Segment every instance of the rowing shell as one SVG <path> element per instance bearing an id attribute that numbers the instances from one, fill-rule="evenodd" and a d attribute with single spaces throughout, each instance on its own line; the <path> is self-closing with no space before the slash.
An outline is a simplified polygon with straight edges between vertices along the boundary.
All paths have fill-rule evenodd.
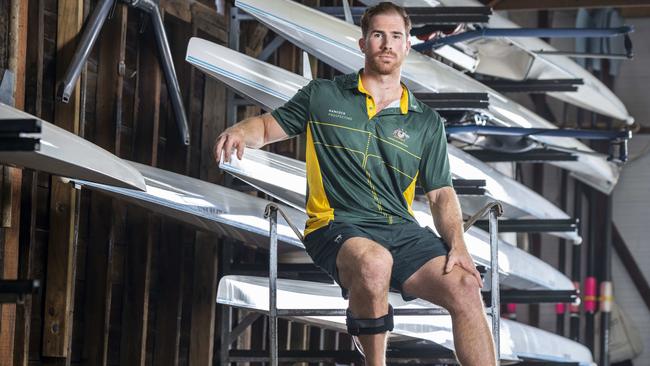
<path id="1" fill-rule="evenodd" d="M 36 120 L 42 132 L 25 134 L 21 137 L 27 138 L 31 137 L 40 139 L 39 147 L 30 151 L 0 151 L 0 163 L 18 166 L 48 173 L 64 177 L 77 178 L 119 187 L 143 190 L 145 186 L 144 179 L 138 171 L 118 157 L 86 140 L 74 134 L 29 114 L 4 104 L 0 103 L 0 131 L 2 128 L 2 124 L 11 120 Z"/>
<path id="2" fill-rule="evenodd" d="M 500 319 L 500 352 L 503 361 L 520 361 L 527 359 L 542 361 L 576 363 L 580 365 L 591 366 L 593 361 L 590 351 L 584 346 L 578 343 L 546 331 L 506 319 Z M 347 301 L 340 297 L 340 288 L 336 285 L 294 280 L 278 279 L 277 286 L 277 309 L 347 309 Z M 427 341 L 443 347 L 450 351 L 454 351 L 451 317 L 447 315 L 427 316 L 394 316 L 394 328 L 389 337 L 389 341 L 409 340 Z M 247 276 L 224 276 L 219 283 L 217 298 L 218 303 L 259 312 L 268 313 L 269 294 L 268 287 L 268 278 Z M 346 331 L 345 317 L 341 316 L 290 317 L 299 321 L 342 332 Z M 389 301 L 395 309 L 411 309 L 434 308 L 438 306 L 419 299 L 405 303 L 398 293 L 389 293 Z"/>

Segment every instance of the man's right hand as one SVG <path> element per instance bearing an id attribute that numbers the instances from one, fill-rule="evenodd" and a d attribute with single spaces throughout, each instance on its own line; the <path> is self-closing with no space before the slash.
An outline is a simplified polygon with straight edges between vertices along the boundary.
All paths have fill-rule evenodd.
<path id="1" fill-rule="evenodd" d="M 232 153 L 236 148 L 237 154 L 237 158 L 241 160 L 243 156 L 246 145 L 243 132 L 239 128 L 230 127 L 219 135 L 215 143 L 214 150 L 215 162 L 220 163 L 222 156 L 225 163 L 230 161 Z"/>

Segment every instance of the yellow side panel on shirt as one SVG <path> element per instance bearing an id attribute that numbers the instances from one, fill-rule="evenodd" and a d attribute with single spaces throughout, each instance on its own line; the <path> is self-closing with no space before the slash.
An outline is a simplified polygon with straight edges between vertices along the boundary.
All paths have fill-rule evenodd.
<path id="1" fill-rule="evenodd" d="M 412 203 L 414 199 L 416 187 L 417 179 L 419 172 L 418 173 L 413 179 L 411 183 L 403 193 L 403 195 L 405 199 L 407 204 L 408 212 L 414 217 L 415 217 L 414 213 L 412 209 Z"/>
<path id="2" fill-rule="evenodd" d="M 325 193 L 319 162 L 315 150 L 311 129 L 308 127 L 306 133 L 306 158 L 307 178 L 309 190 L 309 194 L 307 199 L 306 210 L 309 217 L 306 224 L 304 236 L 318 229 L 327 225 L 330 221 L 334 219 L 334 211 L 330 206 L 328 199 Z"/>

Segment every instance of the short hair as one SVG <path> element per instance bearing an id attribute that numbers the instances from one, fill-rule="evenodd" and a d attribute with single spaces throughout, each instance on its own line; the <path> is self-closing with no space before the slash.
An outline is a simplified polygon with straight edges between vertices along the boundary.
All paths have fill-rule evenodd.
<path id="1" fill-rule="evenodd" d="M 370 25 L 372 18 L 377 15 L 389 13 L 395 13 L 403 18 L 404 24 L 406 29 L 407 37 L 411 29 L 411 21 L 409 16 L 404 8 L 391 2 L 382 2 L 378 4 L 367 8 L 361 18 L 361 24 L 362 34 L 363 38 L 366 38 Z"/>

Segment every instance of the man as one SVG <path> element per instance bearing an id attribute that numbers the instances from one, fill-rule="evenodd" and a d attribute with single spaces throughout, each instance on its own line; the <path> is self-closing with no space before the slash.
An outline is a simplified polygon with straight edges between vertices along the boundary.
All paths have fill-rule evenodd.
<path id="1" fill-rule="evenodd" d="M 315 263 L 326 271 L 342 288 L 349 298 L 348 331 L 358 337 L 368 365 L 384 365 L 387 331 L 392 330 L 392 309 L 387 301 L 389 286 L 398 289 L 404 298 L 418 297 L 445 307 L 451 313 L 457 357 L 462 365 L 496 365 L 495 353 L 480 294 L 482 282 L 464 242 L 460 207 L 451 183 L 444 127 L 438 114 L 417 100 L 400 81 L 401 66 L 410 49 L 410 20 L 403 9 L 391 3 L 383 3 L 367 9 L 362 19 L 362 38 L 358 43 L 365 56 L 365 67 L 358 72 L 328 80 L 314 80 L 304 87 L 288 103 L 269 114 L 249 118 L 225 130 L 215 143 L 215 158 L 228 161 L 235 150 L 240 160 L 246 147 L 256 148 L 306 132 L 307 136 L 306 157 L 308 189 L 306 208 L 309 217 L 305 230 L 305 247 Z M 414 217 L 411 206 L 417 182 L 425 189 L 435 224 L 442 236 L 442 240 L 429 229 L 420 227 Z"/>

